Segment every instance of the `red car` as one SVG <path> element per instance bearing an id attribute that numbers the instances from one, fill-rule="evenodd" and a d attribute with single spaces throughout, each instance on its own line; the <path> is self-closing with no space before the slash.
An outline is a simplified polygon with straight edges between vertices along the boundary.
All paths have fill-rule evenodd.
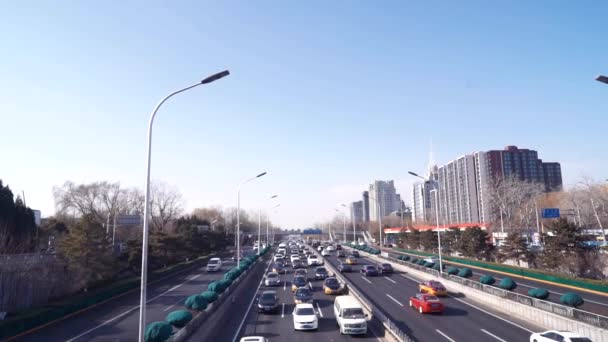
<path id="1" fill-rule="evenodd" d="M 422 314 L 427 313 L 443 313 L 444 310 L 444 306 L 436 296 L 423 293 L 420 293 L 415 296 L 410 297 L 409 302 L 409 306 L 419 310 L 418 311 Z"/>

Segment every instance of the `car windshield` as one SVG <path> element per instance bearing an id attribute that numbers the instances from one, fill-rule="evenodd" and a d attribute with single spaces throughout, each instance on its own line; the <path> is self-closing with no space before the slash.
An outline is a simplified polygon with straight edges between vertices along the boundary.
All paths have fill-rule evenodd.
<path id="1" fill-rule="evenodd" d="M 359 318 L 363 318 L 366 316 L 361 308 L 345 308 L 343 312 L 343 318 L 352 319 Z"/>
<path id="2" fill-rule="evenodd" d="M 297 308 L 296 311 L 296 315 L 314 315 L 315 313 L 313 308 L 305 307 L 307 308 Z"/>
<path id="3" fill-rule="evenodd" d="M 207 263 L 210 265 L 213 265 L 218 264 L 221 262 L 218 260 L 211 260 Z"/>
<path id="4" fill-rule="evenodd" d="M 325 281 L 326 285 L 330 286 L 334 286 L 339 285 L 339 281 L 338 283 L 337 279 L 333 278 L 330 278 Z"/>
<path id="5" fill-rule="evenodd" d="M 325 273 L 327 272 L 325 268 L 317 268 L 316 271 L 318 273 Z"/>
<path id="6" fill-rule="evenodd" d="M 302 285 L 306 283 L 306 281 L 303 277 L 297 276 L 299 277 L 295 277 L 293 283 L 297 285 Z"/>
<path id="7" fill-rule="evenodd" d="M 299 288 L 296 292 L 296 296 L 298 296 L 302 297 L 311 296 L 311 293 L 309 289 L 307 288 Z"/>
<path id="8" fill-rule="evenodd" d="M 432 296 L 428 295 L 424 298 L 426 298 L 426 301 L 439 301 L 439 300 L 436 296 Z"/>
<path id="9" fill-rule="evenodd" d="M 275 294 L 273 293 L 262 293 L 261 298 L 263 300 L 274 300 L 275 298 Z"/>
<path id="10" fill-rule="evenodd" d="M 278 274 L 274 273 L 269 273 L 267 276 L 267 278 L 278 278 Z"/>

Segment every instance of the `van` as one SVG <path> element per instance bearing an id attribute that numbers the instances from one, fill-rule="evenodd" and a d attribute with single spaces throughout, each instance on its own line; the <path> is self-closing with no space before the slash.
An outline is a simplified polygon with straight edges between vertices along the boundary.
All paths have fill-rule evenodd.
<path id="1" fill-rule="evenodd" d="M 334 312 L 341 334 L 366 334 L 367 330 L 367 321 L 366 319 L 368 315 L 364 312 L 362 305 L 352 296 L 338 296 L 334 302 Z"/>
<path id="2" fill-rule="evenodd" d="M 279 246 L 279 248 L 285 248 L 288 246 L 284 243 L 280 243 Z"/>
<path id="3" fill-rule="evenodd" d="M 222 262 L 220 258 L 211 258 L 208 262 L 206 269 L 207 272 L 215 272 L 220 270 L 222 265 Z"/>

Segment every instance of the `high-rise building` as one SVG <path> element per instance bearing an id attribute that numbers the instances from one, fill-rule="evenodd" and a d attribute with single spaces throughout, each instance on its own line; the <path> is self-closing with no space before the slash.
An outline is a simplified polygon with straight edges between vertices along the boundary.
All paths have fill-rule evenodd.
<path id="1" fill-rule="evenodd" d="M 433 209 L 438 200 L 439 206 L 438 210 L 440 219 L 440 223 L 461 223 L 480 222 L 478 203 L 477 178 L 476 179 L 475 159 L 473 155 L 465 155 L 438 168 L 438 177 L 439 191 L 437 200 L 434 195 L 432 201 Z"/>
<path id="2" fill-rule="evenodd" d="M 373 184 L 370 184 L 369 191 L 369 202 L 370 220 L 376 221 L 381 214 L 381 217 L 387 216 L 392 212 L 399 210 L 399 204 L 397 195 L 393 180 L 387 181 L 380 181 L 376 180 Z"/>
<path id="3" fill-rule="evenodd" d="M 542 162 L 545 187 L 545 191 L 549 192 L 554 191 L 558 191 L 562 190 L 563 184 L 562 180 L 561 167 L 559 163 L 555 162 Z"/>
<path id="4" fill-rule="evenodd" d="M 359 223 L 363 222 L 364 216 L 363 206 L 363 202 L 362 200 L 360 201 L 352 202 L 350 206 L 351 218 L 351 222 Z"/>
<path id="5" fill-rule="evenodd" d="M 368 191 L 364 191 L 362 194 L 363 216 L 363 222 L 369 222 L 370 220 L 370 216 L 369 203 L 370 205 L 369 198 L 369 193 Z"/>

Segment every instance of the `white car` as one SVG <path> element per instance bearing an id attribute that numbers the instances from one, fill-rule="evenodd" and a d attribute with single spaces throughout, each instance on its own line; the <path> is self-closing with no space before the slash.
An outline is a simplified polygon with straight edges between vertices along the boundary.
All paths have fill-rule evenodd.
<path id="1" fill-rule="evenodd" d="M 275 263 L 280 260 L 282 261 L 284 259 L 284 255 L 280 254 L 276 254 L 273 259 L 273 260 Z"/>
<path id="2" fill-rule="evenodd" d="M 324 246 L 320 246 L 316 249 L 319 251 L 321 251 L 326 247 Z"/>
<path id="3" fill-rule="evenodd" d="M 316 266 L 321 265 L 321 261 L 317 258 L 317 256 L 313 254 L 308 256 L 307 262 L 309 266 Z"/>
<path id="4" fill-rule="evenodd" d="M 277 251 L 277 253 L 285 255 L 283 254 L 286 254 L 286 248 L 282 247 L 283 248 L 279 247 Z"/>
<path id="5" fill-rule="evenodd" d="M 290 260 L 292 264 L 296 259 L 299 260 L 299 254 L 293 254 L 290 256 Z"/>
<path id="6" fill-rule="evenodd" d="M 243 337 L 238 341 L 243 342 L 268 342 L 268 339 L 264 337 L 260 336 L 245 336 L 247 337 Z"/>
<path id="7" fill-rule="evenodd" d="M 327 248 L 321 251 L 321 253 L 322 256 L 330 256 L 331 254 L 330 250 L 328 249 L 330 248 Z"/>
<path id="8" fill-rule="evenodd" d="M 543 332 L 537 333 L 533 333 L 530 337 L 530 342 L 549 342 L 553 341 L 570 342 L 593 342 L 588 338 L 583 336 L 577 333 L 566 331 L 562 331 L 551 330 Z"/>
<path id="9" fill-rule="evenodd" d="M 266 275 L 265 280 L 265 284 L 267 287 L 272 286 L 279 286 L 281 281 L 280 278 L 279 274 L 275 272 L 270 272 Z"/>
<path id="10" fill-rule="evenodd" d="M 208 262 L 206 267 L 206 271 L 209 272 L 215 272 L 220 270 L 222 265 L 222 262 L 220 258 L 211 258 Z"/>
<path id="11" fill-rule="evenodd" d="M 303 304 L 297 304 L 293 312 L 293 318 L 294 330 L 313 330 L 318 329 L 318 318 L 314 309 L 313 305 L 310 303 L 305 303 Z"/>
<path id="12" fill-rule="evenodd" d="M 332 252 L 330 251 L 334 251 L 336 250 L 334 246 L 330 245 L 326 248 L 326 250 Z"/>

